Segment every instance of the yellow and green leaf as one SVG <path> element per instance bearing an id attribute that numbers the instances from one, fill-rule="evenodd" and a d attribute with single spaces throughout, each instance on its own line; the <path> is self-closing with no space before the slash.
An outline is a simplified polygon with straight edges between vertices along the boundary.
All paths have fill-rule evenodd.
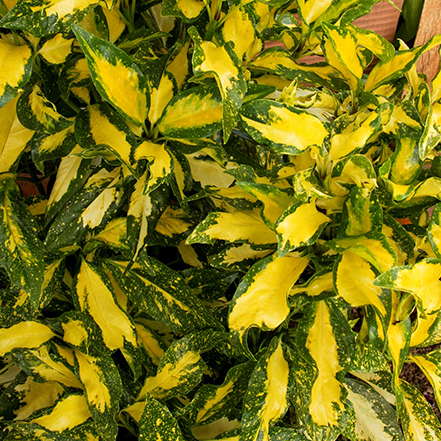
<path id="1" fill-rule="evenodd" d="M 250 327 L 256 326 L 261 329 L 270 330 L 277 328 L 289 315 L 288 294 L 290 288 L 298 279 L 308 264 L 309 259 L 293 253 L 280 258 L 274 255 L 265 258 L 254 264 L 242 280 L 237 289 L 230 305 L 228 321 L 229 327 L 244 348 L 247 349 L 246 338 L 247 332 Z"/>
<path id="2" fill-rule="evenodd" d="M 149 93 L 146 79 L 138 67 L 133 62 L 131 57 L 111 43 L 94 36 L 75 24 L 72 28 L 85 55 L 92 79 L 97 90 L 104 99 L 113 105 L 120 114 L 137 126 L 144 124 L 147 117 L 149 106 Z"/>

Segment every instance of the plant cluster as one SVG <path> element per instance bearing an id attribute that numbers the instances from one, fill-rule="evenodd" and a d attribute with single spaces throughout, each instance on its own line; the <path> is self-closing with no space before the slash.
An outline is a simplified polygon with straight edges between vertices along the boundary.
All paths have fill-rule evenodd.
<path id="1" fill-rule="evenodd" d="M 378 0 L 210 0 L 130 0 L 112 1 L 0 0 L 0 357 L 0 440 L 101 440 L 130 439 L 172 441 L 222 439 L 226 441 L 441 440 L 440 425 L 429 403 L 416 387 L 399 378 L 404 363 L 416 363 L 432 384 L 437 402 L 441 404 L 441 350 L 416 355 L 412 348 L 429 348 L 441 340 L 441 162 L 436 150 L 441 137 L 441 74 L 430 85 L 414 66 L 420 54 L 440 44 L 438 35 L 422 47 L 396 49 L 382 37 L 350 24 L 368 11 Z M 37 197 L 23 197 L 17 181 L 32 178 L 41 192 Z"/>

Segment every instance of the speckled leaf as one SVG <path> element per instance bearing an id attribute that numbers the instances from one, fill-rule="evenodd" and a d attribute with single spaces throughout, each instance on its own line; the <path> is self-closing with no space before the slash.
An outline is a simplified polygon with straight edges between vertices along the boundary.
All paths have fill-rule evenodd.
<path id="1" fill-rule="evenodd" d="M 366 235 L 345 237 L 346 238 L 337 239 L 327 242 L 330 248 L 340 253 L 346 250 L 348 250 L 364 259 L 376 268 L 380 272 L 386 271 L 396 264 L 396 256 L 394 250 L 387 240 L 386 236 L 384 234 L 377 232 L 373 232 Z"/>
<path id="2" fill-rule="evenodd" d="M 220 385 L 214 385 L 208 384 L 204 385 L 199 389 L 191 402 L 185 407 L 184 412 L 188 416 L 190 424 L 198 426 L 209 424 L 225 416 L 233 410 L 237 404 L 242 398 L 248 386 L 249 379 L 256 363 L 252 361 L 233 366 L 227 373 L 224 382 Z"/>
<path id="3" fill-rule="evenodd" d="M 168 399 L 175 396 L 181 396 L 185 395 L 199 383 L 206 368 L 206 364 L 202 358 L 201 353 L 208 351 L 225 339 L 227 334 L 215 331 L 207 330 L 189 334 L 179 340 L 173 342 L 159 362 L 158 369 L 156 375 L 147 378 L 139 394 L 138 399 L 144 399 L 147 393 L 157 399 Z"/>
<path id="4" fill-rule="evenodd" d="M 166 348 L 164 343 L 157 334 L 144 323 L 139 318 L 137 322 L 135 319 L 135 327 L 137 332 L 138 338 L 138 345 L 142 347 L 148 354 L 149 357 L 153 364 L 158 365 L 165 352 Z"/>
<path id="5" fill-rule="evenodd" d="M 150 99 L 151 103 L 148 115 L 148 119 L 153 126 L 157 122 L 166 106 L 171 99 L 177 92 L 176 81 L 173 75 L 169 71 L 164 71 L 161 77 L 159 84 L 154 86 L 152 84 L 150 88 L 151 92 Z"/>
<path id="6" fill-rule="evenodd" d="M 34 321 L 23 321 L 8 328 L 0 328 L 0 355 L 2 356 L 16 348 L 36 348 L 52 338 L 56 335 L 44 324 Z"/>
<path id="7" fill-rule="evenodd" d="M 308 264 L 309 259 L 293 253 L 280 258 L 274 255 L 266 257 L 252 266 L 240 283 L 235 293 L 230 305 L 228 321 L 230 329 L 246 351 L 247 346 L 246 339 L 247 332 L 251 326 L 255 326 L 267 330 L 275 329 L 288 317 L 290 310 L 287 299 L 289 289 L 298 279 Z"/>
<path id="8" fill-rule="evenodd" d="M 91 176 L 82 189 L 82 190 L 71 196 L 71 203 L 66 206 L 65 210 L 60 213 L 51 225 L 45 239 L 45 244 L 48 251 L 55 251 L 61 249 L 69 249 L 74 246 L 78 246 L 90 231 L 107 223 L 110 218 L 118 209 L 122 201 L 122 191 L 117 184 L 120 180 L 119 169 L 117 168 L 110 173 L 103 169 Z"/>
<path id="9" fill-rule="evenodd" d="M 213 86 L 199 86 L 199 87 L 188 89 L 179 93 L 173 97 L 165 108 L 157 124 L 158 130 L 165 136 L 171 138 L 202 138 L 210 136 L 219 131 L 222 127 L 222 97 L 217 87 Z"/>
<path id="10" fill-rule="evenodd" d="M 178 423 L 166 405 L 157 400 L 149 394 L 146 394 L 144 407 L 141 418 L 139 422 L 139 441 L 155 441 L 159 440 L 164 441 L 185 441 Z"/>
<path id="11" fill-rule="evenodd" d="M 162 6 L 161 14 L 164 15 L 177 17 L 181 18 L 185 22 L 191 22 L 197 19 L 202 12 L 205 8 L 205 2 L 198 0 L 165 0 Z"/>
<path id="12" fill-rule="evenodd" d="M 399 425 L 396 419 L 396 411 L 386 400 L 371 387 L 349 378 L 345 379 L 345 385 L 348 391 L 348 399 L 353 405 L 357 419 L 355 426 L 355 432 L 359 441 L 405 441 Z"/>
<path id="13" fill-rule="evenodd" d="M 373 305 L 379 313 L 384 317 L 387 313 L 386 308 L 381 298 L 382 289 L 374 285 L 374 281 L 377 275 L 372 268 L 368 261 L 351 251 L 348 250 L 343 252 L 336 262 L 334 269 L 334 278 L 336 291 L 342 297 L 351 305 L 357 307 L 365 305 Z"/>
<path id="14" fill-rule="evenodd" d="M 82 389 L 83 385 L 74 373 L 73 368 L 67 361 L 67 360 L 55 351 L 49 352 L 49 345 L 42 345 L 39 349 L 23 351 L 18 352 L 15 356 L 20 367 L 25 370 L 28 374 L 40 379 L 40 381 L 55 381 L 67 387 L 71 388 Z"/>
<path id="15" fill-rule="evenodd" d="M 435 146 L 438 144 L 441 139 L 441 104 L 437 102 L 427 108 L 428 114 L 425 121 L 425 125 L 423 133 L 418 143 L 419 157 L 422 160 L 426 159 Z"/>
<path id="16" fill-rule="evenodd" d="M 437 312 L 437 313 L 426 315 L 426 318 L 422 317 L 420 313 L 418 313 L 418 317 L 412 331 L 412 335 L 410 345 L 412 347 L 428 347 L 441 342 L 441 312 Z"/>
<path id="17" fill-rule="evenodd" d="M 31 422 L 39 425 L 53 432 L 61 432 L 65 430 L 70 429 L 83 423 L 90 417 L 90 414 L 85 396 L 83 395 L 76 395 L 72 394 L 62 398 L 49 413 L 34 419 Z"/>
<path id="18" fill-rule="evenodd" d="M 94 355 L 83 353 L 78 350 L 74 350 L 75 356 L 78 366 L 78 374 L 84 386 L 86 398 L 89 406 L 89 410 L 97 428 L 104 440 L 115 440 L 118 431 L 118 427 L 115 419 L 115 415 L 119 410 L 119 399 L 122 393 L 122 386 L 119 372 L 110 355 L 103 352 Z"/>
<path id="19" fill-rule="evenodd" d="M 396 396 L 392 384 L 392 374 L 390 370 L 390 366 L 387 361 L 383 358 L 380 369 L 372 368 L 374 366 L 370 366 L 358 365 L 356 371 L 351 371 L 351 375 L 361 380 L 371 387 L 389 403 L 393 406 L 395 406 L 397 402 Z M 378 350 L 374 349 L 378 353 Z"/>
<path id="20" fill-rule="evenodd" d="M 67 209 L 66 205 L 69 201 L 74 196 L 75 192 L 79 190 L 83 183 L 89 168 L 91 160 L 86 159 L 82 159 L 79 155 L 82 151 L 81 147 L 77 146 L 72 150 L 72 154 L 62 158 L 58 168 L 56 179 L 48 200 L 46 211 L 45 221 L 46 225 L 50 224 L 53 219 L 62 209 Z"/>
<path id="21" fill-rule="evenodd" d="M 20 97 L 17 104 L 17 115 L 22 125 L 27 128 L 35 131 L 46 132 L 50 134 L 54 134 L 63 130 L 73 125 L 73 121 L 66 118 L 58 112 L 54 104 L 45 97 L 37 83 L 32 88 L 28 88 Z"/>
<path id="22" fill-rule="evenodd" d="M 134 325 L 130 317 L 120 307 L 115 300 L 115 296 L 108 284 L 107 278 L 103 271 L 98 267 L 90 263 L 83 261 L 76 279 L 75 288 L 76 298 L 81 311 L 89 313 L 101 330 L 104 343 L 111 351 L 124 347 L 125 341 L 135 346 L 137 345 L 137 339 Z"/>
<path id="23" fill-rule="evenodd" d="M 388 122 L 393 110 L 393 106 L 386 102 L 377 107 L 374 111 L 367 114 L 364 112 L 359 113 L 358 117 L 348 124 L 341 133 L 335 134 L 330 138 L 330 144 L 328 160 L 336 160 L 344 157 L 363 148 L 370 138 L 381 129 L 382 125 L 384 125 Z"/>
<path id="24" fill-rule="evenodd" d="M 7 272 L 13 284 L 19 286 L 29 294 L 32 302 L 35 306 L 39 305 L 44 274 L 44 248 L 38 236 L 39 227 L 35 219 L 31 214 L 26 204 L 18 197 L 19 191 L 17 185 L 14 181 L 16 176 L 10 173 L 2 173 L 0 177 L 0 264 Z"/>
<path id="25" fill-rule="evenodd" d="M 180 333 L 209 328 L 221 329 L 220 325 L 216 320 L 205 308 L 200 300 L 196 297 L 180 275 L 155 259 L 148 258 L 146 262 L 150 270 L 149 274 L 141 265 L 136 264 L 128 268 L 129 261 L 106 260 L 105 266 L 112 274 L 120 287 L 137 307 L 158 321 L 164 323 L 174 331 Z"/>
<path id="26" fill-rule="evenodd" d="M 268 184 L 249 182 L 238 182 L 238 186 L 253 196 L 263 204 L 262 211 L 262 216 L 270 228 L 273 228 L 275 224 L 284 211 L 295 202 L 295 199 L 286 192 L 282 191 L 280 188 Z"/>
<path id="27" fill-rule="evenodd" d="M 65 38 L 62 34 L 56 34 L 54 37 L 46 41 L 39 50 L 38 53 L 41 56 L 49 63 L 54 64 L 60 64 L 64 63 L 72 51 L 72 47 L 74 40 L 73 38 L 69 39 Z"/>
<path id="28" fill-rule="evenodd" d="M 0 108 L 2 107 L 17 95 L 19 91 L 28 81 L 31 75 L 33 64 L 32 50 L 27 45 L 15 46 L 0 38 L 0 70 L 2 73 L 0 77 Z"/>
<path id="29" fill-rule="evenodd" d="M 24 151 L 28 142 L 31 138 L 34 132 L 24 127 L 20 122 L 17 116 L 16 109 L 18 97 L 9 101 L 7 104 L 0 108 L 0 173 L 12 171 L 14 166 Z"/>
<path id="30" fill-rule="evenodd" d="M 33 162 L 43 170 L 43 162 L 66 157 L 73 150 L 76 145 L 76 141 L 74 133 L 74 126 L 69 127 L 52 135 L 44 132 L 35 132 L 30 140 L 30 144 Z"/>
<path id="31" fill-rule="evenodd" d="M 244 270 L 244 268 L 248 269 L 255 261 L 265 257 L 274 252 L 274 249 L 262 249 L 264 250 L 255 249 L 250 245 L 246 243 L 242 244 L 232 244 L 223 249 L 223 250 L 214 256 L 211 262 L 211 266 L 233 270 Z"/>
<path id="32" fill-rule="evenodd" d="M 317 210 L 316 203 L 316 199 L 312 198 L 311 200 L 305 203 L 301 202 L 296 203 L 286 210 L 283 213 L 278 220 L 275 227 L 278 238 L 278 255 L 280 257 L 297 248 L 314 244 L 317 240 L 326 224 L 332 220 L 321 212 Z"/>
<path id="33" fill-rule="evenodd" d="M 236 211 L 232 213 L 216 212 L 210 213 L 193 231 L 186 241 L 190 244 L 201 243 L 213 244 L 218 240 L 225 240 L 229 242 L 239 242 L 262 245 L 276 243 L 277 239 L 276 234 L 266 226 L 260 215 L 260 210 L 257 209 L 252 211 Z"/>
<path id="34" fill-rule="evenodd" d="M 119 113 L 137 126 L 144 124 L 148 112 L 149 102 L 149 93 L 146 79 L 140 70 L 133 62 L 129 55 L 111 43 L 94 36 L 75 24 L 73 29 L 86 59 L 92 79 L 97 90 L 103 98 L 114 106 Z"/>
<path id="35" fill-rule="evenodd" d="M 304 318 L 299 325 L 296 341 L 303 357 L 308 364 L 308 368 L 302 371 L 296 382 L 302 383 L 303 393 L 308 395 L 306 412 L 310 415 L 312 426 L 307 430 L 311 433 L 319 432 L 337 427 L 344 421 L 346 391 L 341 381 L 350 359 L 348 355 L 353 349 L 353 336 L 349 325 L 342 314 L 331 300 L 323 300 L 312 303 L 305 312 Z"/>
<path id="36" fill-rule="evenodd" d="M 221 46 L 217 46 L 212 41 L 203 41 L 194 26 L 187 31 L 192 38 L 195 44 L 192 61 L 194 73 L 214 76 L 222 96 L 222 122 L 224 143 L 228 141 L 232 130 L 236 125 L 239 115 L 239 111 L 242 105 L 244 97 L 247 91 L 247 83 L 242 69 L 242 65 L 234 50 L 229 42 Z"/>
<path id="37" fill-rule="evenodd" d="M 441 432 L 439 428 L 439 422 L 427 400 L 417 388 L 408 383 L 400 379 L 400 387 L 403 393 L 403 403 L 399 414 L 403 430 L 406 440 L 411 441 L 437 441 L 441 440 Z"/>
<path id="38" fill-rule="evenodd" d="M 427 229 L 427 236 L 431 246 L 438 259 L 441 259 L 441 204 L 437 204 L 434 208 L 430 220 L 429 225 Z"/>
<path id="39" fill-rule="evenodd" d="M 254 138 L 257 142 L 267 144 L 278 153 L 298 155 L 313 146 L 321 147 L 324 140 L 329 134 L 327 127 L 319 118 L 305 111 L 279 102 L 261 99 L 263 100 L 256 100 L 242 108 L 241 112 L 242 122 L 247 133 Z"/>
<path id="40" fill-rule="evenodd" d="M 25 30 L 35 36 L 40 37 L 52 35 L 61 32 L 67 32 L 73 23 L 80 21 L 98 2 L 94 0 L 76 0 L 72 2 L 64 1 L 52 1 L 46 2 L 42 0 L 22 0 L 18 2 L 0 22 L 0 26 L 12 29 L 18 29 Z"/>
<path id="41" fill-rule="evenodd" d="M 61 95 L 64 99 L 68 99 L 71 90 L 89 86 L 92 81 L 86 59 L 76 57 L 71 59 L 64 64 L 58 80 L 58 85 Z"/>
<path id="42" fill-rule="evenodd" d="M 441 261 L 437 259 L 429 258 L 420 261 L 413 265 L 400 266 L 394 267 L 378 276 L 374 283 L 375 286 L 409 292 L 414 295 L 420 311 L 424 316 L 440 310 L 441 306 L 441 283 L 439 280 L 441 273 Z"/>
<path id="43" fill-rule="evenodd" d="M 293 382 L 293 373 L 291 359 L 291 355 L 288 349 L 282 342 L 281 338 L 275 337 L 271 340 L 266 351 L 259 360 L 251 376 L 247 390 L 244 397 L 244 403 L 242 421 L 242 430 L 239 438 L 244 441 L 253 441 L 258 440 L 269 441 L 269 427 L 276 421 L 283 417 L 290 405 L 289 398 Z"/>

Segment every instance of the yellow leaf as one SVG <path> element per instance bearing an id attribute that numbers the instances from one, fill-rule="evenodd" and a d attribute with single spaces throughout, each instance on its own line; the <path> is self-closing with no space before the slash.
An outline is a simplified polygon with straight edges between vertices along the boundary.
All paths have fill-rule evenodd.
<path id="1" fill-rule="evenodd" d="M 60 64 L 64 63 L 71 52 L 74 39 L 68 39 L 64 38 L 63 34 L 59 33 L 49 40 L 45 42 L 41 48 L 38 52 L 46 61 L 52 64 Z"/>
<path id="2" fill-rule="evenodd" d="M 36 348 L 52 338 L 55 334 L 46 326 L 40 323 L 32 321 L 24 321 L 7 328 L 0 329 L 0 356 L 4 356 L 8 352 L 16 348 Z"/>
<path id="3" fill-rule="evenodd" d="M 89 313 L 101 329 L 104 342 L 109 349 L 113 350 L 124 347 L 124 342 L 128 341 L 136 346 L 137 342 L 134 326 L 127 315 L 116 303 L 112 293 L 101 277 L 93 266 L 84 260 L 81 265 L 77 280 L 76 288 L 80 307 L 82 311 Z"/>
<path id="4" fill-rule="evenodd" d="M 88 405 L 84 395 L 70 395 L 57 403 L 52 412 L 47 415 L 31 420 L 31 423 L 39 424 L 40 425 L 51 431 L 60 432 L 78 426 L 87 420 L 90 416 Z"/>
<path id="5" fill-rule="evenodd" d="M 342 297 L 352 306 L 359 307 L 357 306 L 370 305 L 375 306 L 379 313 L 386 317 L 386 309 L 380 298 L 382 292 L 380 288 L 372 284 L 376 276 L 367 261 L 350 251 L 344 251 L 336 269 L 335 283 L 338 294 Z"/>

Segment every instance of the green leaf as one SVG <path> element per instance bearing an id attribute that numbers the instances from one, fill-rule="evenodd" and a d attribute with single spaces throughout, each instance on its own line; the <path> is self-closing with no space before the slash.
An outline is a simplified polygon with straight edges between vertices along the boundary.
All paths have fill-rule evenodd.
<path id="1" fill-rule="evenodd" d="M 33 62 L 32 51 L 26 44 L 18 46 L 10 44 L 6 41 L 0 38 L 0 68 L 2 71 L 2 76 L 0 84 L 0 108 L 7 104 L 12 99 L 17 96 L 20 90 L 29 80 L 32 72 Z M 0 20 L 0 27 L 2 23 L 4 20 Z"/>
<path id="2" fill-rule="evenodd" d="M 287 299 L 289 288 L 297 281 L 309 262 L 308 258 L 292 253 L 280 258 L 274 255 L 266 257 L 252 266 L 240 283 L 231 302 L 228 317 L 229 328 L 245 349 L 247 348 L 246 335 L 250 327 L 255 326 L 265 330 L 271 330 L 276 328 L 288 317 L 290 310 Z"/>
<path id="3" fill-rule="evenodd" d="M 156 375 L 147 378 L 139 394 L 138 399 L 144 399 L 147 394 L 152 396 L 157 399 L 168 399 L 172 397 L 185 395 L 199 383 L 206 368 L 206 365 L 200 354 L 207 351 L 219 344 L 219 342 L 226 338 L 226 334 L 210 330 L 205 331 L 201 331 L 190 334 L 172 343 L 159 362 L 158 369 Z"/>
<path id="4" fill-rule="evenodd" d="M 210 136 L 219 131 L 222 127 L 222 98 L 217 87 L 213 86 L 199 86 L 195 88 L 191 88 L 179 93 L 173 97 L 165 108 L 157 124 L 158 130 L 165 136 L 169 138 L 202 138 Z"/>
<path id="5" fill-rule="evenodd" d="M 77 25 L 73 25 L 72 28 L 85 55 L 89 70 L 96 89 L 104 99 L 114 106 L 121 115 L 137 126 L 143 125 L 147 117 L 149 105 L 149 93 L 146 79 L 138 67 L 126 53 L 111 43 L 94 36 Z"/>
<path id="6" fill-rule="evenodd" d="M 8 328 L 0 328 L 0 355 L 2 356 L 16 348 L 36 348 L 52 338 L 56 335 L 45 325 L 41 323 L 33 321 L 23 321 Z"/>
<path id="7" fill-rule="evenodd" d="M 103 271 L 98 267 L 90 263 L 83 261 L 76 279 L 75 288 L 76 298 L 81 311 L 88 313 L 101 329 L 103 341 L 107 347 L 112 351 L 124 347 L 125 341 L 135 346 L 137 345 L 136 331 L 133 323 L 131 319 L 117 303 L 112 289 L 109 287 L 107 278 Z"/>
<path id="8" fill-rule="evenodd" d="M 38 236 L 39 227 L 35 219 L 31 214 L 26 204 L 18 198 L 18 187 L 14 180 L 16 176 L 9 173 L 2 173 L 0 177 L 0 265 L 5 268 L 13 284 L 21 287 L 30 297 L 32 303 L 35 307 L 39 306 L 44 274 L 44 248 Z"/>
<path id="9" fill-rule="evenodd" d="M 159 439 L 162 441 L 185 441 L 178 423 L 166 405 L 162 404 L 149 394 L 146 394 L 145 399 L 145 405 L 139 424 L 139 440 L 144 441 L 155 441 Z"/>
<path id="10" fill-rule="evenodd" d="M 239 116 L 239 110 L 242 105 L 244 97 L 247 91 L 247 85 L 241 63 L 233 49 L 231 44 L 227 43 L 221 46 L 216 46 L 212 41 L 203 41 L 199 35 L 195 27 L 190 27 L 187 32 L 192 38 L 195 44 L 192 61 L 193 65 L 193 70 L 195 74 L 202 74 L 214 76 L 220 91 L 221 91 L 223 108 L 222 113 L 223 118 L 222 122 L 224 142 L 228 141 L 232 130 L 235 126 Z"/>
<path id="11" fill-rule="evenodd" d="M 427 236 L 431 246 L 436 255 L 440 260 L 441 256 L 441 204 L 437 204 L 433 210 L 427 230 Z"/>
<path id="12" fill-rule="evenodd" d="M 259 360 L 251 376 L 248 388 L 245 394 L 242 422 L 242 430 L 240 436 L 241 440 L 248 441 L 260 439 L 265 440 L 269 439 L 269 426 L 282 417 L 289 408 L 289 398 L 293 384 L 293 371 L 291 365 L 291 354 L 280 338 L 274 337 L 271 341 L 266 351 Z"/>
<path id="13" fill-rule="evenodd" d="M 247 133 L 254 138 L 257 142 L 267 144 L 275 151 L 281 154 L 286 154 L 297 155 L 307 150 L 312 146 L 316 146 L 320 149 L 325 139 L 329 133 L 327 127 L 320 119 L 306 111 L 292 107 L 282 103 L 263 99 L 261 100 L 256 100 L 251 103 L 244 106 L 241 111 L 242 122 Z"/>
<path id="14" fill-rule="evenodd" d="M 353 405 L 357 419 L 355 426 L 355 432 L 358 440 L 363 441 L 404 441 L 403 435 L 396 419 L 396 411 L 384 398 L 371 387 L 357 381 L 347 378 L 345 381 L 345 385 L 348 391 L 348 399 Z"/>
<path id="15" fill-rule="evenodd" d="M 66 118 L 58 112 L 54 104 L 47 99 L 37 84 L 35 84 L 32 88 L 28 88 L 20 97 L 17 104 L 17 115 L 22 125 L 31 130 L 49 133 L 52 134 L 62 131 L 73 125 L 73 121 Z"/>

